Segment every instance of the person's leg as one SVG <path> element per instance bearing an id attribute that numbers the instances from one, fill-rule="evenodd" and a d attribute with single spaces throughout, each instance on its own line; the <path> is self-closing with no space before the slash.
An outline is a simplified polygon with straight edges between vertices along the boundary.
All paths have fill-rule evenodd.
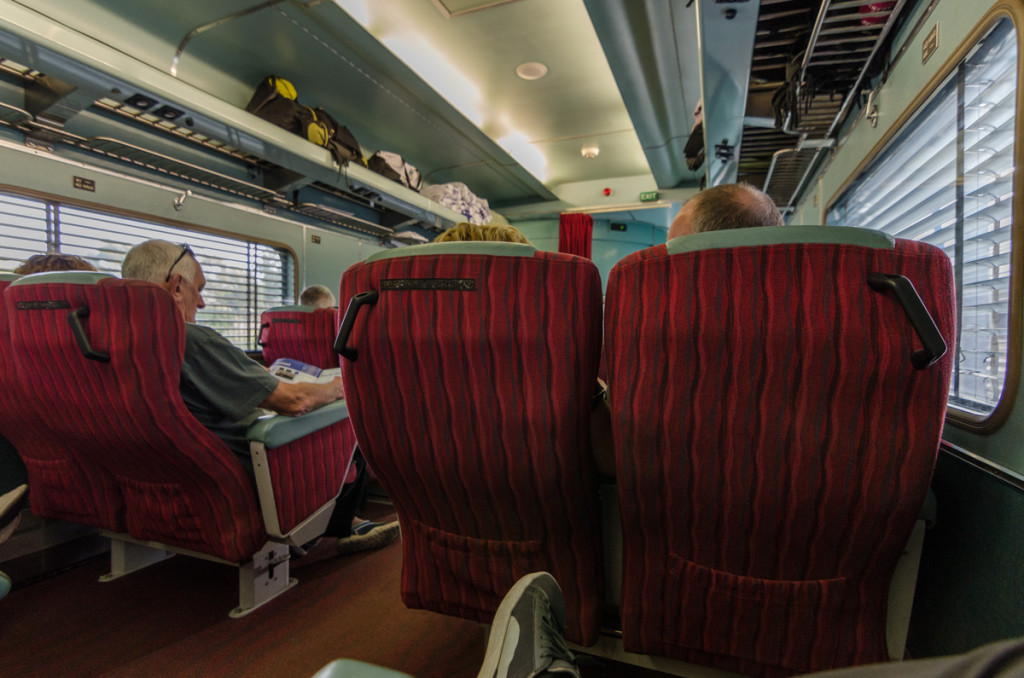
<path id="1" fill-rule="evenodd" d="M 20 521 L 20 511 L 27 495 L 28 485 L 22 484 L 0 496 L 0 543 L 7 541 L 16 529 Z M 0 598 L 4 598 L 11 588 L 11 579 L 4 573 L 0 571 Z"/>
<path id="2" fill-rule="evenodd" d="M 356 480 L 343 488 L 329 522 L 325 536 L 338 538 L 337 547 L 339 555 L 380 548 L 396 541 L 400 535 L 400 527 L 398 521 L 379 523 L 362 519 L 358 515 L 365 502 L 368 473 L 362 456 L 357 448 L 352 461 L 356 469 Z"/>
<path id="3" fill-rule="evenodd" d="M 6 438 L 0 435 L 0 495 L 28 482 L 27 468 L 14 447 Z"/>
<path id="4" fill-rule="evenodd" d="M 477 678 L 532 678 L 542 676 L 579 678 L 580 674 L 564 637 L 567 611 L 564 598 L 555 579 L 548 572 L 536 572 L 524 576 L 510 589 L 495 613 L 484 659 Z"/>
<path id="5" fill-rule="evenodd" d="M 477 678 L 581 678 L 564 638 L 566 607 L 560 588 L 552 576 L 545 572 L 536 572 L 524 576 L 516 582 L 504 598 L 495 614 L 483 663 Z M 405 673 L 357 661 L 345 659 L 331 662 L 311 678 L 412 678 Z"/>
<path id="6" fill-rule="evenodd" d="M 348 537 L 351 533 L 354 521 L 365 499 L 366 482 L 365 462 L 357 448 L 352 463 L 356 469 L 356 479 L 351 483 L 344 485 L 338 498 L 330 520 L 325 532 L 325 536 L 340 538 Z"/>
<path id="7" fill-rule="evenodd" d="M 27 494 L 28 488 L 26 484 L 22 484 L 0 496 L 0 543 L 4 542 L 12 535 L 18 524 L 20 517 L 20 512 Z"/>

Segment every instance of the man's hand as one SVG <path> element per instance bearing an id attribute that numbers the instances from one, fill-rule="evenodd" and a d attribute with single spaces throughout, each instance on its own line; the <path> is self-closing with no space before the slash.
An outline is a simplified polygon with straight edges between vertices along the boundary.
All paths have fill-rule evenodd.
<path id="1" fill-rule="evenodd" d="M 259 406 L 289 416 L 299 416 L 333 401 L 344 397 L 343 385 L 341 377 L 337 377 L 326 383 L 286 382 L 282 381 L 268 397 Z"/>

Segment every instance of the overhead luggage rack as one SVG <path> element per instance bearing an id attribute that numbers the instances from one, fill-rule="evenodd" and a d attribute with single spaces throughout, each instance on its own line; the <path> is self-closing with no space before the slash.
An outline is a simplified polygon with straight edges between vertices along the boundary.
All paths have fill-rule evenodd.
<path id="1" fill-rule="evenodd" d="M 187 118 L 184 127 L 171 120 L 162 118 L 149 112 L 132 107 L 124 103 L 111 99 L 104 98 L 96 101 L 93 105 L 97 108 L 137 122 L 141 124 L 161 131 L 170 133 L 207 148 L 253 164 L 260 162 L 260 158 L 243 152 L 221 141 L 196 132 L 188 127 Z"/>
<path id="2" fill-rule="evenodd" d="M 887 2 L 866 2 L 862 0 L 824 0 L 804 55 L 798 86 L 798 99 L 808 100 L 808 104 L 797 120 L 787 119 L 786 130 L 802 132 L 813 138 L 824 138 L 834 133 L 860 90 L 868 68 L 890 31 L 906 0 L 891 0 Z M 823 83 L 817 91 L 811 86 L 814 78 Z M 844 93 L 846 94 L 841 99 L 832 93 Z"/>
<path id="3" fill-rule="evenodd" d="M 792 133 L 786 133 L 773 127 L 759 127 L 748 124 L 744 127 L 741 145 L 742 150 L 738 170 L 737 180 L 757 185 L 764 181 L 773 161 L 774 156 L 780 148 L 791 146 L 794 142 L 795 138 Z"/>
<path id="4" fill-rule="evenodd" d="M 110 157 L 129 162 L 142 167 L 205 186 L 266 203 L 286 203 L 284 196 L 261 186 L 215 172 L 109 137 L 93 137 L 79 140 L 74 144 L 80 147 Z"/>
<path id="5" fill-rule="evenodd" d="M 906 0 L 890 0 L 886 2 L 872 2 L 868 0 L 822 0 L 816 21 L 804 52 L 796 85 L 797 105 L 785 116 L 781 131 L 797 136 L 797 144 L 781 145 L 773 157 L 763 187 L 781 209 L 792 209 L 800 199 L 807 186 L 810 174 L 833 145 L 841 127 L 866 83 L 868 70 L 889 35 L 906 4 Z"/>
<path id="6" fill-rule="evenodd" d="M 0 55 L 0 73 L 19 82 L 24 91 L 58 85 L 54 100 L 41 99 L 44 108 L 58 102 L 53 111 L 32 112 L 0 101 L 0 124 L 25 133 L 25 142 L 56 151 L 63 145 L 80 148 L 142 168 L 315 218 L 326 224 L 389 240 L 394 233 L 392 226 L 411 220 L 428 231 L 446 228 L 459 220 L 459 214 L 354 163 L 339 167 L 326 151 L 183 82 L 160 73 L 151 73 L 143 83 L 131 59 L 105 45 L 91 45 L 92 65 L 66 68 L 67 61 L 41 58 L 41 54 L 74 52 L 76 48 L 63 32 L 57 38 L 19 26 L 14 35 L 25 42 L 10 55 Z M 354 204 L 368 207 L 379 212 L 382 224 L 308 208 L 296 209 L 292 192 L 305 186 L 328 192 Z M 193 149 L 215 153 L 229 162 L 214 161 L 210 170 Z M 167 144 L 168 139 L 181 145 L 180 150 Z M 151 144 L 146 142 L 148 134 L 158 135 Z M 11 26 L 4 26 L 0 33 L 6 36 Z M 90 92 L 100 93 L 89 101 Z"/>
<path id="7" fill-rule="evenodd" d="M 17 107 L 4 103 L 0 102 L 0 124 L 16 127 L 32 119 L 32 115 L 29 112 Z"/>
<path id="8" fill-rule="evenodd" d="M 347 228 L 384 238 L 389 238 L 396 232 L 392 229 L 359 218 L 348 212 L 327 206 L 314 203 L 301 203 L 291 208 L 295 211 L 304 215 Z"/>
<path id="9" fill-rule="evenodd" d="M 809 170 L 823 148 L 799 148 L 797 149 L 785 149 L 778 151 L 773 155 L 765 182 L 765 192 L 772 198 L 775 203 L 784 209 L 791 206 L 797 195 L 803 189 Z"/>

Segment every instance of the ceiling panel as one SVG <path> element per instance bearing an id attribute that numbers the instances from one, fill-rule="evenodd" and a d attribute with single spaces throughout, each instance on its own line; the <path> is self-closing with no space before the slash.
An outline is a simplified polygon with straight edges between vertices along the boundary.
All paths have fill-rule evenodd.
<path id="1" fill-rule="evenodd" d="M 35 0 L 21 4 L 168 73 L 179 51 L 177 78 L 231 105 L 243 108 L 258 81 L 271 72 L 293 81 L 303 103 L 322 106 L 353 131 L 367 155 L 382 148 L 400 153 L 431 181 L 462 181 L 495 206 L 557 200 L 560 188 L 583 181 L 630 177 L 663 189 L 697 186 L 702 172 L 687 169 L 682 151 L 691 134 L 693 111 L 700 97 L 696 5 L 676 0 L 306 0 L 177 0 L 173 3 L 133 0 Z M 774 82 L 794 41 L 794 26 L 816 8 L 816 0 L 762 0 L 758 47 L 752 77 Z M 525 62 L 544 62 L 549 74 L 540 80 L 526 81 L 515 76 L 515 67 Z M 402 42 L 426 45 L 441 61 L 435 68 L 401 48 Z M 507 138 L 515 135 L 544 160 L 538 168 L 521 158 Z M 475 100 L 467 104 L 450 93 L 451 85 L 468 83 Z M 585 146 L 599 147 L 598 157 L 585 160 L 580 151 Z"/>
<path id="2" fill-rule="evenodd" d="M 700 98 L 699 54 L 695 7 L 670 0 L 584 0 L 612 70 L 654 178 L 659 188 L 697 185 L 701 174 L 687 169 L 683 152 L 694 122 L 693 112 Z"/>
<path id="3" fill-rule="evenodd" d="M 218 2 L 214 13 L 205 0 L 181 0 L 175 4 L 137 3 L 130 0 L 97 0 L 74 5 L 44 0 L 35 9 L 64 24 L 91 35 L 167 73 L 177 50 L 184 43 L 176 77 L 233 105 L 243 108 L 259 80 L 271 72 L 293 81 L 303 104 L 322 106 L 355 134 L 367 155 L 381 149 L 397 151 L 428 174 L 442 171 L 453 180 L 462 181 L 493 203 L 552 200 L 555 195 L 514 160 L 504 149 L 413 73 L 411 69 L 333 2 L 294 3 Z M 416 9 L 443 25 L 448 24 L 428 0 L 418 0 Z M 474 14 L 480 17 L 500 10 L 494 9 Z M 68 9 L 82 9 L 81 15 Z"/>
<path id="4" fill-rule="evenodd" d="M 455 16 L 463 14 L 493 7 L 500 5 L 518 1 L 519 0 L 432 0 L 438 9 L 447 17 Z"/>

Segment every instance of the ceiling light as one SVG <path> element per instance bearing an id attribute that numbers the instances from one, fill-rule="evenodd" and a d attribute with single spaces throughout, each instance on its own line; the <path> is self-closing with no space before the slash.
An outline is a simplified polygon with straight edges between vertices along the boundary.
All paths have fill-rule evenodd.
<path id="1" fill-rule="evenodd" d="M 447 58 L 436 48 L 419 35 L 392 34 L 382 37 L 382 42 L 422 78 L 429 85 L 478 127 L 482 125 L 485 119 L 480 91 L 449 62 Z"/>
<path id="2" fill-rule="evenodd" d="M 599 148 L 596 146 L 586 146 L 581 149 L 581 154 L 584 158 L 589 159 L 596 158 L 599 154 Z"/>
<path id="3" fill-rule="evenodd" d="M 528 62 L 522 64 L 517 67 L 516 72 L 519 77 L 525 80 L 536 80 L 542 78 L 547 74 L 548 70 L 544 64 L 537 62 Z"/>
<path id="4" fill-rule="evenodd" d="M 515 131 L 497 140 L 498 144 L 522 166 L 542 183 L 548 179 L 547 168 L 547 160 L 543 153 L 520 132 Z"/>

